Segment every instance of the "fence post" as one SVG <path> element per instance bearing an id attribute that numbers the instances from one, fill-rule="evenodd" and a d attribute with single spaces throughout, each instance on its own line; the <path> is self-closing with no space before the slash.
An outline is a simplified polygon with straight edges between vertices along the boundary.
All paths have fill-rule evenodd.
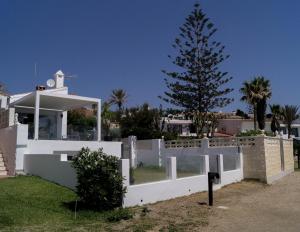
<path id="1" fill-rule="evenodd" d="M 209 153 L 207 151 L 209 147 L 209 139 L 206 137 L 202 139 L 201 142 L 201 147 L 203 151 L 204 155 L 205 154 Z"/>
<path id="2" fill-rule="evenodd" d="M 119 166 L 121 174 L 124 179 L 123 181 L 123 185 L 124 187 L 128 187 L 130 184 L 130 163 L 129 159 L 120 159 L 119 162 Z"/>
<path id="3" fill-rule="evenodd" d="M 136 168 L 137 166 L 137 157 L 136 140 L 137 140 L 136 136 L 129 136 L 128 139 L 129 149 L 129 153 L 130 165 L 132 168 Z"/>
<path id="4" fill-rule="evenodd" d="M 171 180 L 176 180 L 177 176 L 176 159 L 176 157 L 168 157 L 166 161 L 167 162 L 166 165 L 167 178 Z"/>
<path id="5" fill-rule="evenodd" d="M 220 183 L 218 184 L 222 184 L 222 178 L 224 170 L 224 169 L 223 154 L 220 154 L 216 157 L 218 157 L 218 165 L 219 163 L 218 167 L 219 169 L 218 171 L 220 175 Z"/>
<path id="6" fill-rule="evenodd" d="M 243 152 L 242 147 L 238 147 L 238 151 L 239 159 L 240 163 L 239 161 L 239 167 L 241 171 L 241 179 L 244 179 L 244 173 L 243 169 L 244 165 L 243 158 Z"/>
<path id="7" fill-rule="evenodd" d="M 210 172 L 209 161 L 209 155 L 204 155 L 204 160 L 205 170 L 204 168 L 205 172 L 205 175 L 208 175 L 208 172 Z"/>

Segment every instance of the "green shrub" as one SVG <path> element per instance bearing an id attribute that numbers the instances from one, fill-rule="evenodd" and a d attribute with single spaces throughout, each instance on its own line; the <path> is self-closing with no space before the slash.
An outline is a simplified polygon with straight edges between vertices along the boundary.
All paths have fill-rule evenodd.
<path id="1" fill-rule="evenodd" d="M 274 136 L 273 132 L 266 131 L 256 130 L 246 130 L 248 131 L 240 132 L 241 133 L 237 134 L 237 137 L 241 137 L 254 136 L 258 136 L 265 135 L 270 137 L 274 137 L 275 135 Z"/>
<path id="2" fill-rule="evenodd" d="M 241 132 L 238 134 L 237 133 L 237 137 L 242 137 L 253 136 L 257 136 L 265 134 L 262 132 L 264 131 L 258 130 L 247 130 L 249 131 Z"/>
<path id="3" fill-rule="evenodd" d="M 119 170 L 119 158 L 105 154 L 101 148 L 97 151 L 91 151 L 87 148 L 82 148 L 78 155 L 74 157 L 72 166 L 76 169 L 78 184 L 76 187 L 76 192 L 80 199 L 80 201 L 85 207 L 96 210 L 104 210 L 113 209 L 122 206 L 123 197 L 127 189 L 123 187 L 123 179 L 122 175 Z"/>
<path id="4" fill-rule="evenodd" d="M 118 222 L 122 220 L 128 220 L 132 218 L 133 218 L 133 214 L 129 209 L 125 208 L 120 208 L 115 210 L 114 210 L 108 213 L 106 219 L 109 222 Z"/>

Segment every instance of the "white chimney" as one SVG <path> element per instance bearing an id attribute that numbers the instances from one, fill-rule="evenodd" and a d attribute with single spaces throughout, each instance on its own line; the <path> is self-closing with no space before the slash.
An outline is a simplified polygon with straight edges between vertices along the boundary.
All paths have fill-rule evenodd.
<path id="1" fill-rule="evenodd" d="M 56 85 L 55 83 L 55 88 L 63 88 L 64 86 L 64 73 L 60 70 L 58 71 L 54 74 L 55 81 Z"/>

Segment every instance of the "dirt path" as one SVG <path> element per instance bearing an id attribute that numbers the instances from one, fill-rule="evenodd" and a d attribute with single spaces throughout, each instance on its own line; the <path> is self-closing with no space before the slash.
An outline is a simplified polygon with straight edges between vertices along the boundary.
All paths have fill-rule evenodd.
<path id="1" fill-rule="evenodd" d="M 215 203 L 214 207 L 209 207 L 205 204 L 207 201 L 207 193 L 201 193 L 175 199 L 154 204 L 139 208 L 134 219 L 115 224 L 114 226 L 109 226 L 110 231 L 163 231 L 167 232 L 172 231 L 184 231 L 223 232 L 227 231 L 234 232 L 247 231 L 251 232 L 286 231 L 300 231 L 300 172 L 296 172 L 271 185 L 272 186 L 253 181 L 246 181 L 225 187 L 215 192 Z M 145 209 L 146 213 L 141 212 Z"/>
<path id="2" fill-rule="evenodd" d="M 257 231 L 300 231 L 300 172 L 296 172 L 282 179 L 271 186 L 266 186 L 256 183 L 245 182 L 240 184 L 230 186 L 216 193 L 216 198 L 219 199 L 216 205 L 229 207 L 227 210 L 215 208 L 215 218 L 210 217 L 207 231 Z M 248 193 L 244 191 L 249 191 Z"/>

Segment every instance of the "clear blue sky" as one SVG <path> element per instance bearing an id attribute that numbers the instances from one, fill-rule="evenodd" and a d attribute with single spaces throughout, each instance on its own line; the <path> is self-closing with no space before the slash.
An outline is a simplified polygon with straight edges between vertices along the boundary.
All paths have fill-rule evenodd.
<path id="1" fill-rule="evenodd" d="M 173 52 L 171 45 L 184 19 L 191 10 L 195 1 L 189 0 L 132 0 L 128 1 L 104 0 L 99 1 L 95 0 L 0 0 L 0 81 L 6 83 L 10 93 L 31 91 L 36 84 L 44 84 L 59 68 L 68 74 L 77 74 L 78 78 L 66 82 L 72 93 L 106 99 L 113 88 L 124 88 L 129 94 L 128 107 L 148 102 L 155 107 L 162 103 L 158 97 L 165 89 L 161 69 L 173 69 L 167 55 Z M 199 2 L 218 29 L 216 36 L 226 47 L 231 57 L 223 65 L 224 71 L 228 71 L 234 78 L 231 84 L 235 89 L 235 102 L 223 110 L 228 111 L 238 108 L 247 108 L 239 101 L 240 95 L 238 90 L 242 82 L 256 75 L 263 75 L 271 80 L 273 93 L 272 102 L 283 104 L 300 104 L 300 82 L 299 78 L 300 56 L 300 2 L 295 0 L 286 1 L 236 0 L 204 0 Z M 34 62 L 38 63 L 38 78 L 34 77 Z"/>

